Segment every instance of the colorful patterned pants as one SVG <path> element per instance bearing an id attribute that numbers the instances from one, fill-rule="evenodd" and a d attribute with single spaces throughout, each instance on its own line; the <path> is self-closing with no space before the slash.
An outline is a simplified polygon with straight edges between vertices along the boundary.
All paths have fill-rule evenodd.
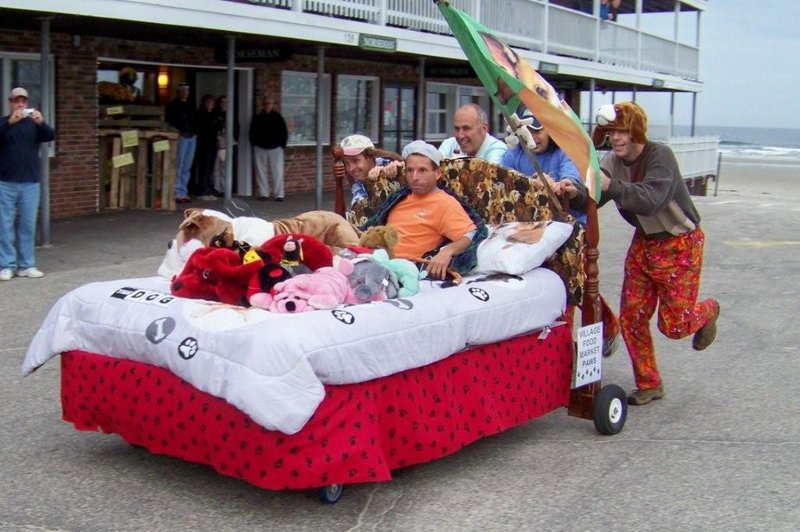
<path id="1" fill-rule="evenodd" d="M 658 328 L 667 338 L 677 339 L 692 335 L 714 315 L 716 308 L 711 298 L 696 304 L 703 256 L 704 234 L 699 227 L 694 231 L 664 240 L 646 239 L 637 232 L 634 236 L 628 251 L 625 263 L 620 309 L 621 332 L 631 358 L 637 388 L 643 390 L 661 386 L 650 328 L 650 319 L 658 306 Z"/>

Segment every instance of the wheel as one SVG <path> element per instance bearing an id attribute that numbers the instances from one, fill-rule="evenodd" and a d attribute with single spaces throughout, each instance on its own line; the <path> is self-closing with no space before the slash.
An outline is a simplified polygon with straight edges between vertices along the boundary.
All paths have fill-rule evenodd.
<path id="1" fill-rule="evenodd" d="M 616 385 L 607 385 L 602 387 L 594 398 L 593 417 L 595 427 L 598 432 L 605 435 L 614 435 L 619 433 L 623 429 L 627 415 L 627 398 L 623 389 Z"/>
<path id="2" fill-rule="evenodd" d="M 318 493 L 319 497 L 321 501 L 327 504 L 335 504 L 341 497 L 343 492 L 344 486 L 341 484 L 334 484 L 319 488 Z"/>

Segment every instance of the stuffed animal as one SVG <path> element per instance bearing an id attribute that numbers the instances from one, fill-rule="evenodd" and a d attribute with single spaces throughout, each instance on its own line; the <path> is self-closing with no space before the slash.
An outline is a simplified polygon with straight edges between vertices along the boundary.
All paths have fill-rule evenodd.
<path id="1" fill-rule="evenodd" d="M 248 284 L 246 296 L 248 301 L 251 306 L 264 309 L 268 309 L 274 295 L 274 289 L 277 284 L 293 277 L 292 273 L 278 263 L 266 262 L 253 276 Z"/>
<path id="2" fill-rule="evenodd" d="M 362 256 L 353 261 L 353 271 L 348 277 L 348 281 L 352 289 L 353 295 L 357 303 L 363 303 L 371 301 L 379 301 L 396 296 L 396 286 L 390 282 L 392 272 L 386 267 L 378 263 L 370 256 Z"/>
<path id="3" fill-rule="evenodd" d="M 329 247 L 317 239 L 310 235 L 299 233 L 294 233 L 290 234 L 282 234 L 276 235 L 262 244 L 259 249 L 264 255 L 269 257 L 269 261 L 280 264 L 284 256 L 284 248 L 286 244 L 290 239 L 301 244 L 302 255 L 298 262 L 306 266 L 309 270 L 314 271 L 322 267 L 329 267 L 333 265 L 333 255 Z"/>
<path id="4" fill-rule="evenodd" d="M 175 277 L 170 286 L 173 295 L 195 299 L 202 299 L 216 301 L 233 305 L 247 306 L 246 291 L 252 276 L 262 267 L 262 263 L 255 261 L 243 265 L 239 253 L 230 249 L 205 247 L 195 250 L 188 259 L 181 273 Z"/>
<path id="5" fill-rule="evenodd" d="M 333 309 L 341 304 L 352 300 L 352 293 L 347 276 L 353 271 L 353 263 L 347 259 L 340 259 L 337 268 L 331 267 L 322 267 L 309 274 L 302 274 L 277 284 L 274 288 L 274 295 L 269 306 L 269 311 L 283 313 L 295 313 L 323 309 Z"/>
<path id="6" fill-rule="evenodd" d="M 292 276 L 307 273 L 311 273 L 311 269 L 303 263 L 304 256 L 303 243 L 303 238 L 296 239 L 293 235 L 289 235 L 283 246 L 283 251 L 280 263 L 282 267 L 289 271 Z"/>
<path id="7" fill-rule="evenodd" d="M 383 226 L 373 226 L 366 229 L 359 238 L 359 245 L 371 249 L 382 249 L 386 250 L 390 258 L 394 258 L 393 251 L 399 240 L 399 234 L 397 228 L 388 224 Z"/>
<path id="8" fill-rule="evenodd" d="M 372 255 L 373 259 L 379 264 L 386 266 L 391 272 L 398 285 L 397 297 L 407 297 L 415 295 L 419 290 L 419 279 L 420 273 L 414 263 L 406 259 L 396 258 L 391 260 L 385 249 L 376 249 Z"/>

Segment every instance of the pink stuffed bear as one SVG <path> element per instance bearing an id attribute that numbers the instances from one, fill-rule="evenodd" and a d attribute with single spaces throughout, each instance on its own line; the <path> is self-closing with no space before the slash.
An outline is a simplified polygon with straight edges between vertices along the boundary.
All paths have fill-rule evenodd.
<path id="1" fill-rule="evenodd" d="M 283 313 L 294 313 L 324 309 L 332 309 L 344 303 L 352 303 L 357 301 L 354 296 L 347 277 L 353 270 L 353 263 L 346 259 L 341 259 L 337 267 L 322 267 L 311 273 L 298 275 L 275 285 L 269 306 L 269 311 Z"/>

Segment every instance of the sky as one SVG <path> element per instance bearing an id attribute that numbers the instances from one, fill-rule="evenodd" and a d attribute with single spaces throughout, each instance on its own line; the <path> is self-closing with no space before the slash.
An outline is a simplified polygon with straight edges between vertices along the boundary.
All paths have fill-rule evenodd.
<path id="1" fill-rule="evenodd" d="M 710 0 L 701 16 L 700 43 L 700 79 L 704 89 L 698 94 L 696 126 L 737 126 L 800 129 L 800 0 Z M 646 108 L 653 123 L 668 124 L 670 99 L 667 94 L 649 94 L 639 92 L 636 100 Z M 675 125 L 687 125 L 691 123 L 691 95 L 681 93 L 676 96 Z M 672 37 L 674 29 L 674 14 L 661 21 L 655 21 L 655 26 L 643 29 Z M 694 42 L 697 15 L 682 16 L 678 29 L 689 32 L 689 42 Z M 631 97 L 617 92 L 616 102 Z M 686 32 L 680 31 L 681 40 L 685 38 Z M 663 28 L 657 28 L 661 22 L 665 23 Z"/>

